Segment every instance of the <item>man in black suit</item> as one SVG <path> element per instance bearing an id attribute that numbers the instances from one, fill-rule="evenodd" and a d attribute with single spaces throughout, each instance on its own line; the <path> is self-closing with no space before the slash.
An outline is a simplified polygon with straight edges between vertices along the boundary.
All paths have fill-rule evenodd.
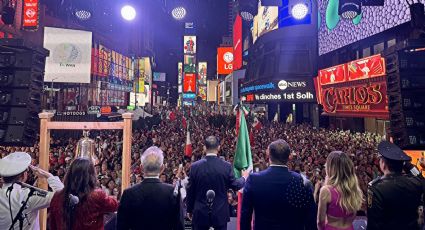
<path id="1" fill-rule="evenodd" d="M 193 230 L 201 230 L 208 229 L 213 226 L 215 230 L 227 230 L 227 224 L 230 220 L 229 213 L 229 206 L 227 196 L 227 192 L 229 188 L 236 190 L 238 190 L 242 188 L 249 173 L 247 170 L 242 172 L 243 177 L 236 179 L 231 164 L 217 157 L 220 148 L 218 139 L 214 136 L 209 136 L 205 142 L 206 157 L 192 164 L 190 171 L 188 188 L 187 189 L 187 211 L 190 219 L 192 217 Z M 208 190 L 213 190 L 215 193 L 215 197 L 213 201 L 211 213 L 209 213 L 209 209 L 207 203 L 206 194 Z"/>
<path id="2" fill-rule="evenodd" d="M 117 230 L 124 230 L 130 229 L 134 230 L 138 229 L 149 230 L 184 230 L 184 223 L 181 204 L 179 197 L 174 194 L 174 187 L 168 184 L 160 183 L 159 176 L 164 169 L 163 160 L 164 159 L 162 150 L 154 146 L 147 149 L 141 156 L 141 163 L 144 174 L 144 180 L 140 183 L 124 191 L 121 199 L 117 217 Z"/>
<path id="3" fill-rule="evenodd" d="M 304 230 L 317 229 L 316 222 L 316 207 L 311 189 L 303 183 L 303 179 L 300 174 L 288 170 L 287 164 L 291 150 L 289 146 L 284 140 L 277 140 L 269 145 L 266 152 L 269 157 L 270 167 L 262 172 L 251 174 L 248 179 L 243 190 L 242 208 L 240 226 L 242 230 L 251 230 L 252 215 L 254 212 L 254 230 Z"/>

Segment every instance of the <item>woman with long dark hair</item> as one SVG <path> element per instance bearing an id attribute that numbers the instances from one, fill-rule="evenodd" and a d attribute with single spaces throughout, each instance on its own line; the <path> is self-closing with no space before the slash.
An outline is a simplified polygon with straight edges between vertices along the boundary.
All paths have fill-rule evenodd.
<path id="1" fill-rule="evenodd" d="M 107 196 L 105 192 L 100 189 L 96 189 L 97 181 L 94 165 L 93 165 L 92 161 L 86 158 L 77 158 L 72 163 L 65 177 L 64 182 L 65 186 L 63 190 L 55 194 L 51 202 L 50 215 L 50 230 L 103 230 L 103 216 L 107 213 L 116 211 L 118 207 L 118 203 L 115 198 Z"/>

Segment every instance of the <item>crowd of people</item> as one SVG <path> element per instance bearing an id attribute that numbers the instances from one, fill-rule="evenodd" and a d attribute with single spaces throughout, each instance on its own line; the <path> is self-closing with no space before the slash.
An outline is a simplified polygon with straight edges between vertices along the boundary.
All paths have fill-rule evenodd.
<path id="1" fill-rule="evenodd" d="M 273 224 L 276 230 L 286 226 L 292 226 L 296 229 L 316 229 L 316 219 L 318 229 L 352 229 L 354 217 L 367 214 L 372 217 L 368 229 L 381 229 L 389 224 L 381 217 L 394 215 L 382 205 L 397 204 L 411 211 L 400 214 L 400 219 L 406 218 L 410 229 L 417 229 L 416 214 L 422 192 L 420 177 L 407 178 L 401 175 L 411 158 L 393 144 L 382 140 L 381 136 L 369 133 L 352 133 L 348 131 L 319 128 L 306 124 L 296 124 L 267 121 L 263 115 L 246 114 L 253 162 L 252 170 L 258 174 L 250 174 L 249 170 L 240 172 L 242 177 L 236 180 L 231 165 L 235 159 L 237 140 L 237 116 L 216 113 L 213 108 L 196 107 L 189 110 L 165 109 L 156 113 L 147 126 L 141 120 L 134 126 L 131 147 L 131 188 L 121 194 L 122 171 L 122 133 L 118 131 L 95 131 L 91 136 L 95 141 L 94 161 L 83 158 L 76 158 L 77 139 L 67 136 L 54 134 L 51 139 L 49 156 L 50 173 L 37 168 L 40 151 L 37 144 L 32 147 L 0 147 L 0 172 L 4 179 L 0 181 L 0 191 L 7 197 L 12 195 L 19 197 L 29 192 L 18 187 L 22 181 L 33 185 L 35 178 L 47 178 L 57 196 L 50 192 L 47 199 L 41 200 L 39 206 L 31 207 L 37 209 L 51 205 L 50 225 L 54 230 L 66 225 L 68 229 L 101 229 L 104 214 L 118 209 L 118 200 L 122 199 L 118 212 L 118 229 L 130 229 L 139 226 L 159 226 L 154 213 L 168 212 L 163 218 L 170 218 L 160 229 L 170 229 L 171 225 L 183 227 L 183 212 L 187 213 L 187 218 L 193 222 L 194 229 L 208 229 L 211 225 L 217 229 L 226 229 L 228 218 L 237 214 L 239 200 L 234 191 L 243 188 L 241 229 L 250 229 L 252 213 L 256 213 L 257 229 L 268 229 Z M 129 218 L 135 210 L 142 210 L 147 201 L 153 208 L 155 201 L 159 206 L 146 213 L 145 219 Z M 289 209 L 280 209 L 281 216 L 290 217 L 284 224 L 278 218 L 265 220 L 275 215 L 263 203 L 276 208 L 287 205 Z M 213 186 L 218 194 L 215 199 L 216 205 L 208 204 L 208 196 Z M 400 188 L 404 188 L 409 194 L 404 201 L 400 198 Z M 188 134 L 191 140 L 191 151 L 185 151 Z M 74 221 L 76 217 L 88 219 L 90 223 Z M 142 193 L 151 198 L 147 200 L 139 197 Z M 398 222 L 394 222 L 393 226 L 405 226 Z M 382 197 L 384 192 L 395 196 Z M 175 197 L 180 197 L 182 202 L 178 202 Z M 17 205 L 20 200 L 13 200 Z M 421 166 L 425 161 L 421 159 Z"/>
<path id="2" fill-rule="evenodd" d="M 313 127 L 307 124 L 291 124 L 275 122 L 269 122 L 262 117 L 257 117 L 261 125 L 253 126 L 253 117 L 248 116 L 251 132 L 250 136 L 254 167 L 254 171 L 261 171 L 267 168 L 268 162 L 265 151 L 272 140 L 285 139 L 292 148 L 291 160 L 288 164 L 289 168 L 306 176 L 316 186 L 316 196 L 325 176 L 325 164 L 327 155 L 332 151 L 339 150 L 348 154 L 354 162 L 361 189 L 365 194 L 367 187 L 367 183 L 377 177 L 379 173 L 377 153 L 377 145 L 382 139 L 379 135 L 368 133 L 352 133 L 348 131 L 332 130 Z M 193 111 L 173 111 L 175 118 L 169 119 L 169 111 L 162 111 L 162 121 L 151 129 L 137 129 L 133 130 L 132 153 L 132 165 L 131 184 L 137 184 L 144 178 L 139 166 L 140 156 L 144 150 L 153 145 L 159 146 L 164 153 L 165 170 L 160 177 L 163 182 L 170 183 L 175 183 L 179 165 L 183 164 L 182 177 L 188 176 L 191 163 L 203 157 L 203 141 L 209 134 L 219 137 L 221 149 L 220 154 L 226 161 L 232 162 L 236 146 L 235 116 L 216 114 L 209 110 L 199 110 Z M 91 138 L 95 140 L 96 152 L 99 163 L 95 166 L 98 173 L 98 178 L 101 188 L 109 195 L 119 197 L 121 189 L 121 167 L 122 133 L 118 131 L 92 132 Z M 66 172 L 74 156 L 78 139 L 65 137 L 57 138 L 53 137 L 51 141 L 50 158 L 50 172 L 63 180 Z M 39 149 L 37 144 L 33 147 L 0 147 L 0 153 L 2 158 L 9 153 L 16 151 L 21 151 L 29 153 L 33 160 L 32 165 L 38 165 Z M 190 158 L 184 155 L 187 123 L 191 134 L 193 154 Z"/>

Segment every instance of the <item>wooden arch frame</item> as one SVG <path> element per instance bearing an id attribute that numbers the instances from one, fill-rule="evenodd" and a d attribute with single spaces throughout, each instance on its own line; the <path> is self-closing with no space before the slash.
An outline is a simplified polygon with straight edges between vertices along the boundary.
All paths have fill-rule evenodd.
<path id="1" fill-rule="evenodd" d="M 49 169 L 50 135 L 50 130 L 123 130 L 122 167 L 122 182 L 121 187 L 122 191 L 130 186 L 131 153 L 132 131 L 132 113 L 127 113 L 121 114 L 124 120 L 119 122 L 54 122 L 50 120 L 54 116 L 53 113 L 39 113 L 40 123 L 40 147 L 39 164 L 41 169 L 48 171 Z M 40 229 L 46 229 L 47 225 L 47 209 L 43 209 L 40 213 Z M 43 189 L 47 190 L 48 188 L 47 180 L 40 180 L 38 186 Z"/>

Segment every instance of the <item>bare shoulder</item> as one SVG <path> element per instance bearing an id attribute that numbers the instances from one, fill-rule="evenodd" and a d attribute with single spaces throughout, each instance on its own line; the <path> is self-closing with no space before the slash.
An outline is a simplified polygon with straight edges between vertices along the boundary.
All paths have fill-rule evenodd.
<path id="1" fill-rule="evenodd" d="M 324 185 L 320 190 L 320 194 L 319 196 L 321 200 L 328 201 L 330 200 L 330 186 L 326 185 Z"/>

